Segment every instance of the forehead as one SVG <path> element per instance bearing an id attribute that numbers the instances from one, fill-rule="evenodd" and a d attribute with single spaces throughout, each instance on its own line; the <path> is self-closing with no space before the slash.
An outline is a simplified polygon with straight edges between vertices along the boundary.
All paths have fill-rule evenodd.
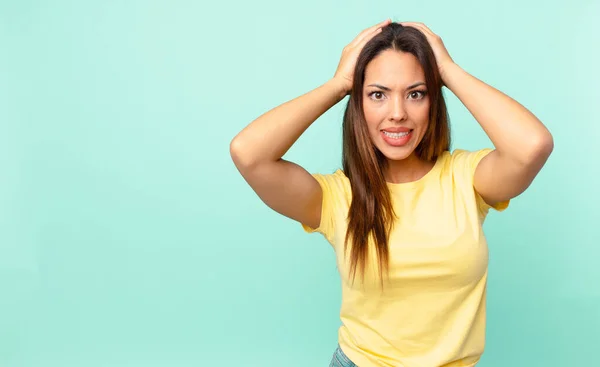
<path id="1" fill-rule="evenodd" d="M 377 82 L 385 84 L 391 87 L 397 84 L 402 85 L 425 79 L 423 69 L 418 60 L 413 54 L 389 49 L 384 51 L 370 61 L 365 70 L 365 86 L 372 82 Z"/>

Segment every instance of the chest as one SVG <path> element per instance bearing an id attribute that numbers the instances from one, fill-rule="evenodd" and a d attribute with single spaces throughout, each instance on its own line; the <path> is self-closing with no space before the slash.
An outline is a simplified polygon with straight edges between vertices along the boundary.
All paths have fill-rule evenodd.
<path id="1" fill-rule="evenodd" d="M 478 211 L 475 197 L 471 193 L 451 192 L 435 187 L 425 192 L 409 192 L 397 193 L 392 199 L 397 218 L 393 229 L 389 234 L 388 250 L 389 254 L 389 285 L 399 290 L 412 289 L 445 290 L 451 288 L 457 288 L 476 283 L 486 274 L 488 263 L 488 247 L 482 228 L 482 219 Z M 368 263 L 370 270 L 366 273 L 365 281 L 368 286 L 379 287 L 377 253 L 374 243 L 369 243 Z M 336 242 L 336 250 L 338 265 L 342 279 L 347 279 L 349 264 L 348 256 L 344 256 L 343 245 L 343 235 Z"/>

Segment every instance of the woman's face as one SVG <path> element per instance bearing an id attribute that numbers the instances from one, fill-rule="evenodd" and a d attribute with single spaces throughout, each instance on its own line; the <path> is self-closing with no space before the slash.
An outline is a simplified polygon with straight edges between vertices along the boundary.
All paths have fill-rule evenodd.
<path id="1" fill-rule="evenodd" d="M 424 72 L 416 57 L 409 53 L 388 49 L 369 62 L 365 71 L 365 79 L 363 93 L 363 109 L 370 136 L 376 147 L 390 160 L 402 160 L 412 155 L 415 149 L 421 141 L 428 127 L 430 102 L 425 82 Z"/>

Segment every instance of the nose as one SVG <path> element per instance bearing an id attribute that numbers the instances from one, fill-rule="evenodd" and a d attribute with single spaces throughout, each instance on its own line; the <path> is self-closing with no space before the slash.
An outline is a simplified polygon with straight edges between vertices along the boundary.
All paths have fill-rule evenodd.
<path id="1" fill-rule="evenodd" d="M 396 97 L 392 99 L 391 108 L 390 119 L 396 121 L 402 121 L 406 119 L 407 118 L 407 114 L 404 102 L 402 96 L 396 96 Z"/>

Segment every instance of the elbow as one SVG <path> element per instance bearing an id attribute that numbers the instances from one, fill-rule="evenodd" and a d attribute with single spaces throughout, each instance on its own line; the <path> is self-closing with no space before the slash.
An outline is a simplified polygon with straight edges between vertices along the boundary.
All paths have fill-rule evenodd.
<path id="1" fill-rule="evenodd" d="M 554 149 L 554 142 L 553 137 L 550 132 L 547 130 L 535 140 L 535 151 L 537 155 L 545 160 L 549 157 Z"/>
<path id="2" fill-rule="evenodd" d="M 231 141 L 229 146 L 229 150 L 232 160 L 236 167 L 240 170 L 252 166 L 253 164 L 252 159 L 251 161 L 250 156 L 247 152 L 247 149 L 245 148 L 245 144 L 239 136 L 235 136 Z"/>
<path id="3" fill-rule="evenodd" d="M 554 149 L 554 142 L 553 138 L 551 134 L 548 130 L 544 129 L 545 131 L 532 137 L 530 142 L 530 146 L 525 157 L 525 162 L 528 166 L 532 164 L 535 165 L 544 164 L 547 160 L 551 154 Z"/>
<path id="4" fill-rule="evenodd" d="M 243 156 L 242 152 L 241 154 L 242 148 L 242 144 L 238 136 L 235 136 L 231 141 L 229 146 L 229 150 L 231 158 L 235 165 L 239 167 L 241 164 L 241 159 Z"/>

